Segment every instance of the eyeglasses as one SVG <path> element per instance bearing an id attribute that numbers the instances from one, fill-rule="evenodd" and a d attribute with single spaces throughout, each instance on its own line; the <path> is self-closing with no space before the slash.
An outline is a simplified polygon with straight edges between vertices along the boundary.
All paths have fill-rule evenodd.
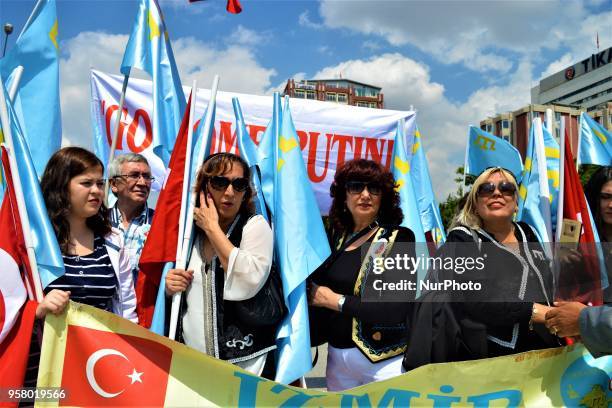
<path id="1" fill-rule="evenodd" d="M 128 180 L 132 182 L 137 182 L 141 177 L 144 179 L 145 183 L 152 183 L 155 179 L 156 178 L 152 177 L 150 173 L 146 173 L 134 172 L 133 173 L 117 175 L 115 178 L 120 177 L 125 178 Z"/>
<path id="2" fill-rule="evenodd" d="M 487 182 L 482 184 L 478 187 L 477 194 L 480 197 L 489 197 L 494 194 L 496 188 L 503 196 L 512 196 L 516 193 L 516 188 L 514 184 L 508 181 L 502 181 L 497 184 L 491 182 Z"/>
<path id="3" fill-rule="evenodd" d="M 348 193 L 353 194 L 359 194 L 363 192 L 366 187 L 371 195 L 380 195 L 382 192 L 382 187 L 380 183 L 376 182 L 351 181 L 350 181 L 346 182 L 346 189 Z"/>
<path id="4" fill-rule="evenodd" d="M 236 178 L 232 180 L 226 177 L 222 176 L 214 176 L 210 178 L 210 183 L 213 189 L 220 191 L 224 191 L 231 184 L 234 190 L 238 192 L 243 192 L 247 190 L 250 181 L 246 178 Z"/>

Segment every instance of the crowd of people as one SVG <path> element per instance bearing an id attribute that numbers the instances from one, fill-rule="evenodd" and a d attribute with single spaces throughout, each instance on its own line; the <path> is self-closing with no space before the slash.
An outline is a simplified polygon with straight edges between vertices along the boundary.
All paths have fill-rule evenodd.
<path id="1" fill-rule="evenodd" d="M 555 275 L 531 225 L 513 220 L 518 207 L 518 186 L 514 174 L 502 168 L 490 168 L 478 176 L 463 205 L 454 218 L 446 242 L 434 254 L 440 258 L 483 257 L 483 268 L 464 272 L 430 269 L 424 279 L 431 283 L 452 279 L 461 282 L 480 282 L 482 291 L 411 291 L 388 293 L 372 290 L 374 258 L 393 259 L 405 255 L 416 258 L 414 233 L 401 225 L 406 214 L 402 213 L 397 185 L 391 173 L 374 161 L 359 159 L 346 162 L 336 172 L 330 193 L 333 199 L 328 220 L 331 255 L 309 278 L 308 289 L 311 341 L 313 345 L 328 343 L 327 386 L 330 391 L 338 391 L 389 378 L 427 363 L 492 357 L 563 345 L 563 337 L 580 338 L 593 355 L 612 353 L 612 314 L 610 306 L 590 306 L 555 297 Z M 243 159 L 229 152 L 209 156 L 200 167 L 195 185 L 198 196 L 194 213 L 195 234 L 186 269 L 170 269 L 164 283 L 167 297 L 183 292 L 176 339 L 200 351 L 267 378 L 274 378 L 276 329 L 281 320 L 269 304 L 273 292 L 281 289 L 273 254 L 273 233 L 264 216 L 255 213 L 249 167 Z M 93 153 L 78 147 L 66 147 L 53 154 L 40 181 L 45 202 L 63 256 L 66 273 L 49 285 L 35 315 L 42 320 L 47 313 L 61 314 L 70 299 L 111 312 L 137 323 L 135 285 L 138 275 L 138 261 L 155 211 L 146 205 L 153 179 L 147 159 L 138 154 L 119 155 L 110 165 L 109 177 L 116 204 L 110 209 L 105 206 L 103 164 Z M 612 167 L 602 167 L 593 175 L 585 191 L 602 242 L 612 242 Z M 407 269 L 391 268 L 383 274 L 386 283 L 416 283 L 418 274 Z M 610 248 L 605 246 L 607 269 L 612 267 Z"/>

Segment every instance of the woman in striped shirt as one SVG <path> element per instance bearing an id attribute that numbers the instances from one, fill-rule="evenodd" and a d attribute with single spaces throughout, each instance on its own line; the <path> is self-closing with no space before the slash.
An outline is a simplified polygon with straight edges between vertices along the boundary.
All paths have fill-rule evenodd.
<path id="1" fill-rule="evenodd" d="M 65 264 L 65 274 L 48 285 L 45 290 L 48 294 L 37 310 L 37 316 L 42 319 L 48 312 L 61 313 L 69 298 L 75 301 L 113 312 L 137 323 L 135 308 L 136 302 L 133 278 L 129 265 L 129 257 L 123 251 L 122 235 L 111 228 L 107 209 L 103 201 L 104 180 L 102 163 L 93 153 L 78 147 L 66 147 L 55 153 L 48 162 L 41 181 L 41 187 L 49 216 L 55 231 Z"/>

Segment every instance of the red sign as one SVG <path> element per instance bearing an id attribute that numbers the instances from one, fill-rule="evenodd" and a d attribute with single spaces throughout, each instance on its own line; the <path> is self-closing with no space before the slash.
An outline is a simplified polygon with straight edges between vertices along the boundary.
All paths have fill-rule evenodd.
<path id="1" fill-rule="evenodd" d="M 69 325 L 64 362 L 61 387 L 66 390 L 67 398 L 60 401 L 61 406 L 163 406 L 164 404 L 172 355 L 171 349 L 159 343 L 143 338 Z"/>

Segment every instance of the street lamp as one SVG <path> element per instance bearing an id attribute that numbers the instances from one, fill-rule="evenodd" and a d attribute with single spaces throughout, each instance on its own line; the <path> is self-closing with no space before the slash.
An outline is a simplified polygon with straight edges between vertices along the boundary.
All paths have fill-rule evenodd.
<path id="1" fill-rule="evenodd" d="M 2 55 L 3 58 L 5 55 L 6 49 L 8 41 L 8 37 L 13 31 L 13 25 L 9 23 L 5 23 L 3 28 L 4 30 L 5 35 L 5 39 Z"/>

